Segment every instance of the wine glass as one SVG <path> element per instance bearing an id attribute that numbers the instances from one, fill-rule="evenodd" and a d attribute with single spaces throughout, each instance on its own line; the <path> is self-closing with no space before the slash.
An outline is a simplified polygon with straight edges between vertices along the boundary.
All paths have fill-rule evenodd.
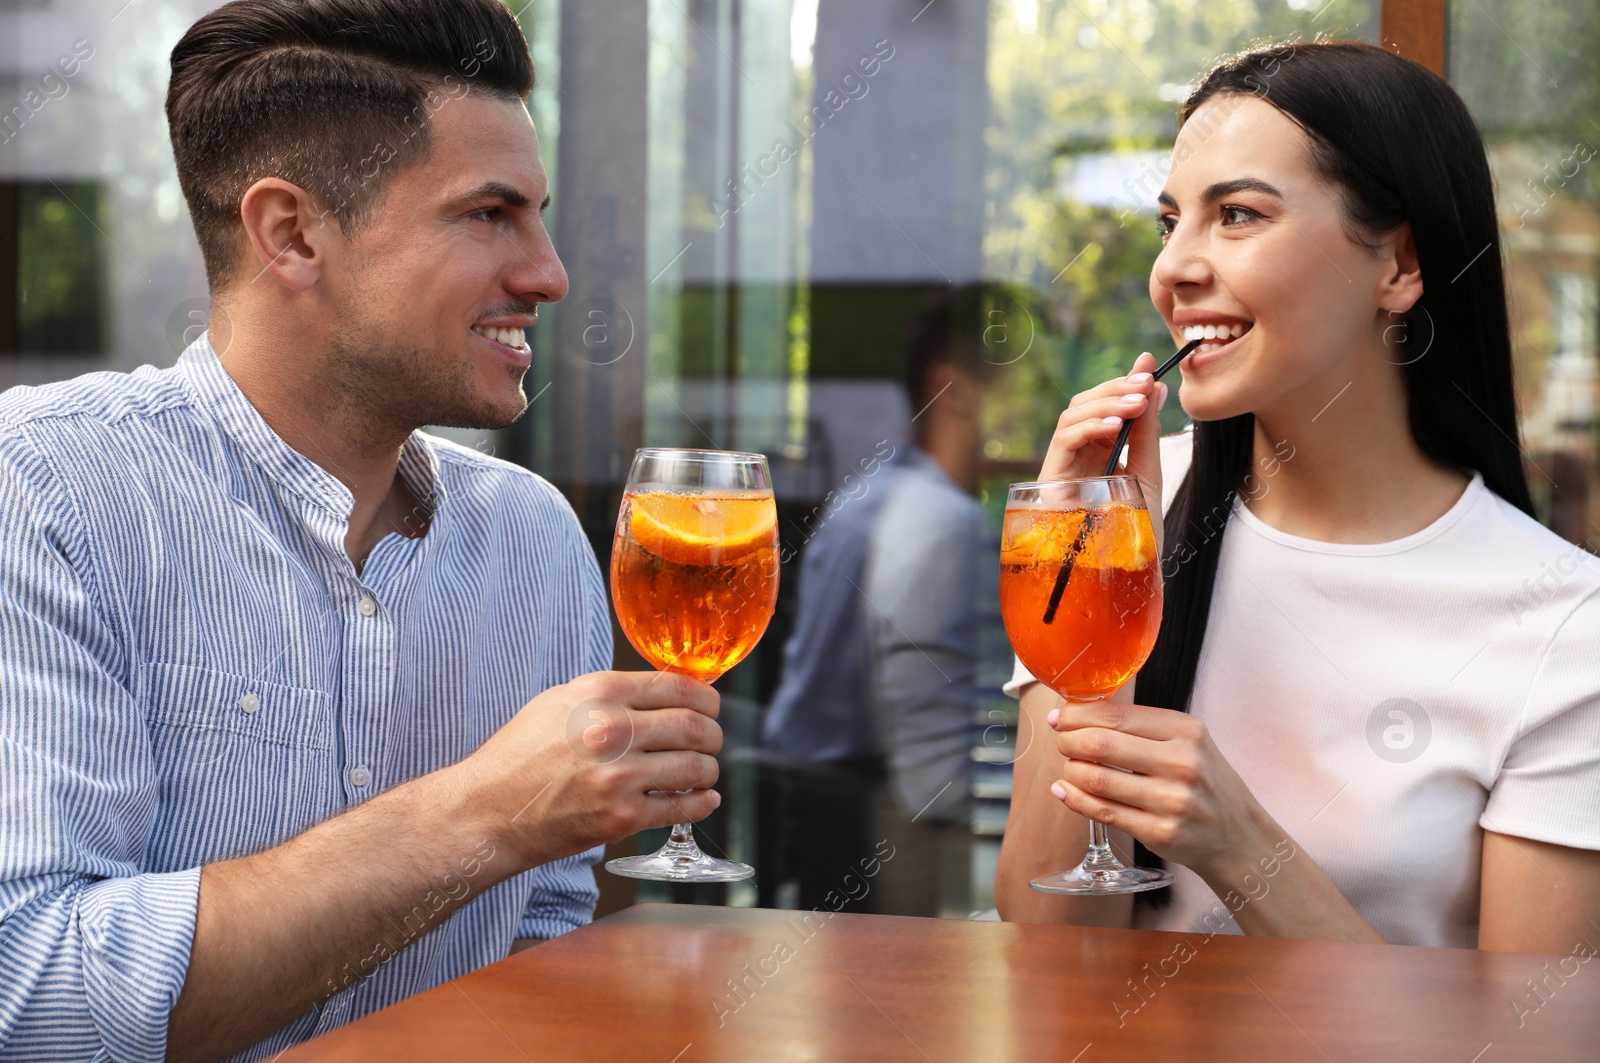
<path id="1" fill-rule="evenodd" d="M 1159 631 L 1163 601 L 1160 569 L 1152 523 L 1136 479 L 1119 475 L 1010 485 L 1001 544 L 1000 604 L 1004 625 L 1018 658 L 1038 680 L 1069 701 L 1090 702 L 1106 699 L 1135 675 L 1148 657 Z M 1086 895 L 1133 893 L 1171 884 L 1170 871 L 1123 866 L 1111 851 L 1105 825 L 1091 819 L 1090 845 L 1082 863 L 1072 870 L 1032 879 L 1030 887 L 1041 892 Z"/>
<path id="2" fill-rule="evenodd" d="M 637 452 L 629 475 L 615 533 L 611 564 L 612 598 L 622 630 L 635 649 L 654 667 L 712 683 L 745 657 L 761 638 L 774 612 L 779 574 L 776 512 L 767 461 L 761 454 L 645 447 Z M 677 882 L 729 882 L 751 877 L 755 871 L 746 864 L 707 856 L 697 846 L 690 823 L 679 823 L 657 853 L 609 860 L 606 869 L 626 877 Z"/>

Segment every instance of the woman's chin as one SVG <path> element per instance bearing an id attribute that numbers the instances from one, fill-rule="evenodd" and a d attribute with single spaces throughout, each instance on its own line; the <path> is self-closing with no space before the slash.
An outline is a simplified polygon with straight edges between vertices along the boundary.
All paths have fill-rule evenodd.
<path id="1" fill-rule="evenodd" d="M 1220 421 L 1251 412 L 1251 405 L 1243 396 L 1226 394 L 1215 388 L 1208 388 L 1192 384 L 1185 379 L 1176 396 L 1186 415 L 1194 422 Z"/>

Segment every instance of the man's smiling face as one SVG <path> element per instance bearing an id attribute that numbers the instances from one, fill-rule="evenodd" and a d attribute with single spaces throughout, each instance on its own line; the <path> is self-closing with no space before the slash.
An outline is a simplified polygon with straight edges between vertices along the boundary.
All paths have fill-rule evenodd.
<path id="1" fill-rule="evenodd" d="M 548 202 L 548 185 L 531 119 L 520 102 L 486 95 L 467 95 L 445 101 L 431 118 L 431 151 L 426 159 L 395 174 L 370 220 L 345 241 L 323 276 L 332 312 L 329 368 L 335 382 L 366 408 L 411 426 L 504 427 L 528 407 L 521 383 L 532 357 L 521 331 L 536 322 L 539 304 L 560 300 L 567 292 L 567 277 L 540 214 Z"/>

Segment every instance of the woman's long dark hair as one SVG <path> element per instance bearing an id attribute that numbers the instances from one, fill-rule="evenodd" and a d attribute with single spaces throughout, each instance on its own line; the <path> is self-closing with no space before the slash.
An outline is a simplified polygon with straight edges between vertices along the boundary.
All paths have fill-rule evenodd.
<path id="1" fill-rule="evenodd" d="M 1220 96 L 1257 96 L 1296 122 L 1309 136 L 1314 167 L 1340 190 L 1351 236 L 1366 244 L 1408 222 L 1424 279 L 1424 294 L 1404 317 L 1406 344 L 1401 350 L 1410 430 L 1422 454 L 1442 465 L 1480 472 L 1489 489 L 1528 514 L 1534 513 L 1519 449 L 1508 316 L 1492 181 L 1481 137 L 1463 101 L 1444 80 L 1421 66 L 1377 47 L 1351 41 L 1289 45 L 1245 54 L 1221 63 L 1208 74 L 1182 108 L 1180 126 L 1207 101 Z M 1157 644 L 1137 680 L 1137 702 L 1188 712 L 1206 631 L 1227 516 L 1253 465 L 1254 415 L 1195 424 L 1193 461 L 1165 518 L 1165 608 Z M 1170 903 L 1169 890 L 1139 895 L 1157 908 Z M 1147 866 L 1159 866 L 1159 859 L 1139 844 L 1136 857 Z"/>

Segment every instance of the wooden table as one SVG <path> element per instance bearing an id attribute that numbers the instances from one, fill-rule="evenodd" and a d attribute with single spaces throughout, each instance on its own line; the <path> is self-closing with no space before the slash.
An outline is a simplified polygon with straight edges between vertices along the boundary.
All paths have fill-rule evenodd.
<path id="1" fill-rule="evenodd" d="M 928 1063 L 1289 1060 L 1472 1063 L 1600 1059 L 1600 961 L 1568 959 L 1566 977 L 1557 958 L 1467 951 L 839 914 L 803 922 L 798 912 L 641 904 L 388 1008 L 283 1055 L 282 1061 L 642 1061 L 646 1063 L 849 1061 Z M 1527 980 L 1545 981 L 1536 997 Z"/>

